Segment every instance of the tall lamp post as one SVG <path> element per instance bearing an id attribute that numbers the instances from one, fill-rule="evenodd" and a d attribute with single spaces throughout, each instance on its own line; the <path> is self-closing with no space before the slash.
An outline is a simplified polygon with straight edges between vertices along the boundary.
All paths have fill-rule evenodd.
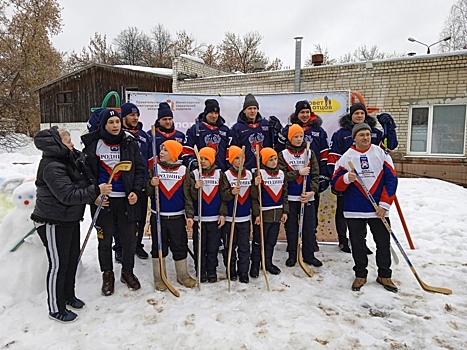
<path id="1" fill-rule="evenodd" d="M 432 44 L 428 45 L 415 39 L 411 37 L 408 38 L 408 41 L 412 42 L 416 42 L 423 45 L 427 47 L 427 54 L 430 54 L 430 47 L 434 46 L 435 45 L 445 41 L 449 41 L 451 38 L 451 36 L 448 36 L 443 39 L 436 42 Z"/>

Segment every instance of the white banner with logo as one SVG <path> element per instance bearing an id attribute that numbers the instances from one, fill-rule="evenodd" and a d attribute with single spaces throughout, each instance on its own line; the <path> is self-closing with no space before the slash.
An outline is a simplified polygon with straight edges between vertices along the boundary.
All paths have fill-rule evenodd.
<path id="1" fill-rule="evenodd" d="M 221 115 L 225 120 L 227 126 L 231 127 L 236 123 L 238 114 L 242 109 L 245 96 L 237 95 L 213 95 L 161 93 L 155 92 L 129 92 L 126 100 L 137 105 L 140 111 L 140 120 L 144 126 L 144 130 L 148 131 L 157 118 L 158 104 L 166 101 L 171 107 L 174 117 L 175 129 L 185 133 L 205 107 L 204 103 L 205 99 L 215 99 L 219 102 Z M 263 117 L 267 119 L 273 115 L 277 117 L 284 127 L 289 121 L 289 116 L 294 113 L 296 101 L 307 100 L 315 113 L 321 117 L 323 121 L 322 127 L 326 130 L 330 142 L 333 133 L 338 130 L 338 118 L 347 112 L 350 99 L 350 91 L 329 91 L 323 92 L 288 93 L 280 94 L 254 94 L 259 106 L 259 111 Z M 318 231 L 317 240 L 323 242 L 337 242 L 334 219 L 336 202 L 329 189 L 321 194 L 320 207 L 318 221 Z M 281 230 L 280 239 L 285 239 L 283 228 Z"/>
<path id="2" fill-rule="evenodd" d="M 204 100 L 209 99 L 216 99 L 219 103 L 222 116 L 229 127 L 236 123 L 238 115 L 242 108 L 245 97 L 240 95 L 219 95 L 181 94 L 150 92 L 128 92 L 127 100 L 137 105 L 140 110 L 140 120 L 144 126 L 144 130 L 148 130 L 157 118 L 158 103 L 166 102 L 170 105 L 174 115 L 175 129 L 184 132 L 194 123 L 196 118 L 205 109 Z M 296 102 L 302 100 L 308 100 L 314 112 L 323 119 L 323 127 L 330 137 L 338 128 L 337 122 L 339 117 L 348 111 L 349 91 L 330 91 L 325 92 L 290 93 L 284 94 L 258 94 L 254 96 L 259 104 L 259 111 L 265 119 L 272 115 L 280 119 L 283 125 L 287 124 L 289 116 L 294 112 Z"/>

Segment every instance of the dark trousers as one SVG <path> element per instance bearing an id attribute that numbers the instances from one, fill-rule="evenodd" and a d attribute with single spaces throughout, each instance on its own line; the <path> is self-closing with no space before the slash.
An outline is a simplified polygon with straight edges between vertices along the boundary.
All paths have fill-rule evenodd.
<path id="1" fill-rule="evenodd" d="M 352 255 L 355 265 L 353 269 L 355 272 L 356 277 L 367 277 L 368 272 L 367 268 L 368 262 L 368 258 L 366 250 L 366 237 L 367 233 L 366 226 L 368 224 L 372 233 L 376 246 L 376 263 L 378 267 L 378 276 L 386 278 L 390 278 L 392 274 L 390 267 L 391 263 L 390 248 L 390 236 L 388 231 L 381 220 L 378 218 L 372 218 L 368 219 L 347 219 L 347 223 L 349 230 L 349 234 L 352 247 Z M 389 224 L 389 220 L 387 217 L 386 219 Z"/>
<path id="2" fill-rule="evenodd" d="M 141 210 L 141 219 L 136 222 L 137 226 L 137 233 L 138 233 L 136 242 L 136 246 L 139 247 L 144 248 L 142 241 L 144 234 L 144 229 L 146 222 L 147 210 L 147 202 L 148 198 L 143 190 L 138 199 L 139 203 L 139 207 Z M 114 244 L 113 249 L 115 251 L 122 251 L 122 246 L 120 240 L 120 235 L 117 223 L 115 223 L 113 233 Z"/>
<path id="3" fill-rule="evenodd" d="M 304 215 L 302 231 L 302 253 L 303 259 L 308 260 L 314 259 L 315 241 L 315 235 L 316 219 L 314 202 L 310 201 L 304 207 Z M 299 223 L 301 204 L 299 201 L 289 201 L 289 211 L 288 218 L 285 224 L 287 243 L 287 252 L 289 253 L 289 257 L 296 259 L 299 230 Z"/>
<path id="4" fill-rule="evenodd" d="M 221 237 L 221 231 L 216 220 L 212 222 L 202 222 L 201 229 L 202 227 L 201 240 L 201 273 L 204 274 L 208 272 L 216 271 L 218 264 L 218 259 L 217 257 L 219 249 L 219 244 Z M 193 227 L 193 244 L 195 259 L 195 267 L 198 274 L 198 228 L 198 221 L 195 221 Z"/>
<path id="5" fill-rule="evenodd" d="M 161 248 L 163 258 L 168 255 L 169 247 L 172 254 L 173 260 L 176 261 L 182 260 L 187 258 L 188 246 L 188 241 L 186 227 L 185 215 L 176 215 L 174 216 L 161 216 L 161 229 L 162 243 Z M 158 246 L 159 244 L 157 226 L 157 215 L 153 212 L 150 219 L 151 225 L 152 246 L 151 253 L 152 258 L 158 258 Z"/>
<path id="6" fill-rule="evenodd" d="M 49 312 L 53 313 L 58 312 L 64 312 L 66 308 L 66 300 L 72 299 L 75 295 L 75 278 L 77 267 L 80 248 L 80 226 L 79 222 L 75 222 L 65 225 L 56 225 L 46 224 L 38 227 L 37 231 L 46 249 L 49 266 L 46 280 L 47 288 Z"/>
<path id="7" fill-rule="evenodd" d="M 231 260 L 231 269 L 237 270 L 241 273 L 247 273 L 249 268 L 250 252 L 250 222 L 249 220 L 245 222 L 236 222 L 234 229 L 232 249 Z M 224 226 L 222 228 L 222 234 L 225 238 L 224 243 L 225 248 L 222 252 L 223 256 L 224 264 L 227 268 L 228 255 L 228 251 L 230 239 L 230 235 L 232 223 L 226 221 Z M 238 269 L 234 269 L 236 265 Z"/>
<path id="8" fill-rule="evenodd" d="M 348 244 L 347 235 L 347 223 L 343 213 L 344 211 L 344 197 L 342 196 L 337 196 L 336 210 L 335 217 L 335 224 L 339 242 L 339 244 Z"/>
<path id="9" fill-rule="evenodd" d="M 265 265 L 268 266 L 272 265 L 272 258 L 275 246 L 276 246 L 278 236 L 280 227 L 280 222 L 263 222 L 264 247 L 265 251 Z M 252 249 L 251 258 L 251 262 L 260 262 L 261 260 L 260 230 L 260 225 L 254 225 L 253 232 L 253 241 L 258 243 L 253 245 Z"/>
<path id="10" fill-rule="evenodd" d="M 134 257 L 136 246 L 136 221 L 129 222 L 126 213 L 126 207 L 127 197 L 109 197 L 109 206 L 107 210 L 101 211 L 96 223 L 96 228 L 98 235 L 98 252 L 101 271 L 113 270 L 112 251 L 112 238 L 114 227 L 114 223 L 117 222 L 120 239 L 122 246 L 123 259 L 122 264 L 122 269 L 128 270 L 134 268 Z"/>

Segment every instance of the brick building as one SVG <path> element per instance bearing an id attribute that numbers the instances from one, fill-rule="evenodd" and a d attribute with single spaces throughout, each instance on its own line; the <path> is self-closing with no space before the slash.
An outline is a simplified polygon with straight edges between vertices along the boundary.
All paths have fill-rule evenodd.
<path id="1" fill-rule="evenodd" d="M 466 130 L 467 86 L 467 51 L 457 51 L 452 53 L 428 55 L 328 66 L 319 66 L 301 69 L 300 91 L 318 91 L 341 90 L 359 91 L 364 97 L 367 106 L 377 107 L 393 116 L 398 126 L 397 130 L 399 146 L 392 154 L 398 173 L 406 177 L 432 177 L 467 185 Z M 288 70 L 247 74 L 227 74 L 206 66 L 201 62 L 184 57 L 177 57 L 173 67 L 173 85 L 172 89 L 174 93 L 241 94 L 281 93 L 294 91 L 295 74 L 294 70 Z"/>

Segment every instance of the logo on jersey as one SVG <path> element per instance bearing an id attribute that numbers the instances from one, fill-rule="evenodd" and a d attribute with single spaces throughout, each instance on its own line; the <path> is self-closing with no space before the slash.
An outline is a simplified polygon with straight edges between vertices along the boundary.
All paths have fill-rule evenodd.
<path id="1" fill-rule="evenodd" d="M 367 156 L 365 155 L 361 155 L 360 158 L 360 165 L 362 170 L 367 170 L 369 169 L 369 165 Z"/>
<path id="2" fill-rule="evenodd" d="M 261 151 L 263 147 L 262 146 L 264 139 L 264 134 L 260 133 L 255 133 L 257 134 L 251 134 L 248 139 L 249 142 L 251 146 L 251 149 L 252 153 L 256 155 L 256 146 L 259 146 L 259 151 Z"/>
<path id="3" fill-rule="evenodd" d="M 204 141 L 207 148 L 208 147 L 212 148 L 216 151 L 216 155 L 217 153 L 218 146 L 221 141 L 221 136 L 217 134 L 209 134 L 204 137 Z"/>

